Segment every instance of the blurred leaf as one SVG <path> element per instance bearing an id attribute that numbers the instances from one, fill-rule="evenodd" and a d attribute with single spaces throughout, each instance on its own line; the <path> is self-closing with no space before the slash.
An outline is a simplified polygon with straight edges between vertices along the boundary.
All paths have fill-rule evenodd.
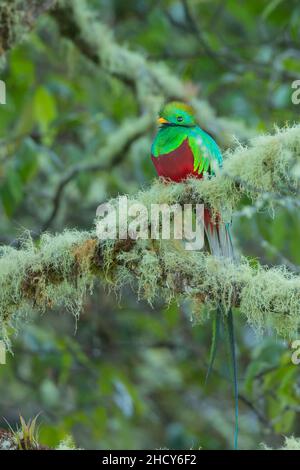
<path id="1" fill-rule="evenodd" d="M 35 92 L 33 105 L 34 107 L 34 115 L 37 122 L 42 133 L 46 133 L 51 123 L 53 122 L 57 115 L 56 102 L 54 98 L 47 89 L 47 88 L 43 86 L 39 86 Z"/>
<path id="2" fill-rule="evenodd" d="M 279 4 L 283 2 L 285 0 L 271 0 L 273 1 L 269 1 L 265 9 L 263 10 L 262 15 L 261 15 L 264 20 L 268 18 L 268 16 L 272 14 L 279 5 Z"/>
<path id="3" fill-rule="evenodd" d="M 38 150 L 37 146 L 31 138 L 26 138 L 23 142 L 17 156 L 18 160 L 18 172 L 21 178 L 23 183 L 26 183 L 32 179 L 36 175 L 39 165 Z"/>
<path id="4" fill-rule="evenodd" d="M 2 203 L 6 214 L 9 217 L 11 217 L 21 201 L 23 196 L 23 190 L 22 181 L 19 174 L 14 170 L 10 169 L 6 175 L 4 183 L 1 186 L 0 191 Z"/>

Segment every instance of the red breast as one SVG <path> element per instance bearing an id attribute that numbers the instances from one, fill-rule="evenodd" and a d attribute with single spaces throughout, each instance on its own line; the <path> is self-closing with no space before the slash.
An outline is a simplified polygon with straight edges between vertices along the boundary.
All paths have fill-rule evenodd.
<path id="1" fill-rule="evenodd" d="M 185 139 L 181 145 L 176 149 L 172 152 L 155 157 L 151 155 L 152 160 L 159 176 L 170 179 L 175 182 L 179 182 L 185 179 L 190 176 L 194 176 L 198 178 L 202 178 L 202 174 L 200 174 L 194 171 L 194 159 L 193 154 L 190 148 L 188 143 L 188 139 Z"/>

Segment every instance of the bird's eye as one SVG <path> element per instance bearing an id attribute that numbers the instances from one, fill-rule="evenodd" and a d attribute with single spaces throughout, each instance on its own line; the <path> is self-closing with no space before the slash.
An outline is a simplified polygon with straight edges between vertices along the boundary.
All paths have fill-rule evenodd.
<path id="1" fill-rule="evenodd" d="M 182 116 L 178 116 L 177 119 L 178 122 L 182 122 L 183 121 L 183 117 Z"/>

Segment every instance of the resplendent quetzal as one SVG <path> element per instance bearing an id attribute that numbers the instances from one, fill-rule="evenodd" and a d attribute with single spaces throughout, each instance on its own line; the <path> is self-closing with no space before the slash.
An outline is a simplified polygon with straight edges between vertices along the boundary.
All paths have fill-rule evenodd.
<path id="1" fill-rule="evenodd" d="M 178 102 L 170 102 L 161 109 L 158 120 L 159 128 L 152 145 L 151 152 L 151 157 L 157 172 L 160 177 L 176 182 L 180 182 L 190 177 L 203 178 L 204 174 L 211 178 L 217 170 L 222 167 L 222 157 L 220 149 L 212 137 L 200 128 L 196 121 L 194 108 L 184 103 Z M 220 304 L 215 313 L 213 324 L 213 331 L 209 365 L 206 377 L 207 381 L 213 367 L 218 343 L 221 320 L 223 320 L 226 329 L 232 365 L 232 372 L 234 385 L 235 407 L 235 425 L 234 448 L 237 448 L 238 432 L 238 395 L 237 372 L 232 310 L 227 310 Z M 207 244 L 212 255 L 220 257 L 233 258 L 233 250 L 230 233 L 230 224 L 223 222 L 221 214 L 213 217 L 209 209 L 204 207 L 204 227 Z"/>

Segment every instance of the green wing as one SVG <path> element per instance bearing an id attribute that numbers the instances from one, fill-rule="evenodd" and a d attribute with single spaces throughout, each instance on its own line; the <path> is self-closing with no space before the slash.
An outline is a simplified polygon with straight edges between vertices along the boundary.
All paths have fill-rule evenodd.
<path id="1" fill-rule="evenodd" d="M 212 137 L 198 127 L 191 130 L 188 137 L 188 141 L 194 157 L 194 171 L 199 174 L 209 172 L 210 174 L 214 174 L 217 168 L 222 167 L 222 157 L 221 152 L 218 146 Z"/>
<path id="2" fill-rule="evenodd" d="M 163 129 L 163 132 L 159 132 L 154 140 L 151 148 L 151 152 L 154 157 L 157 157 L 161 155 L 167 154 L 173 151 L 179 147 L 188 136 L 186 128 L 182 128 L 173 126 L 170 126 Z"/>

